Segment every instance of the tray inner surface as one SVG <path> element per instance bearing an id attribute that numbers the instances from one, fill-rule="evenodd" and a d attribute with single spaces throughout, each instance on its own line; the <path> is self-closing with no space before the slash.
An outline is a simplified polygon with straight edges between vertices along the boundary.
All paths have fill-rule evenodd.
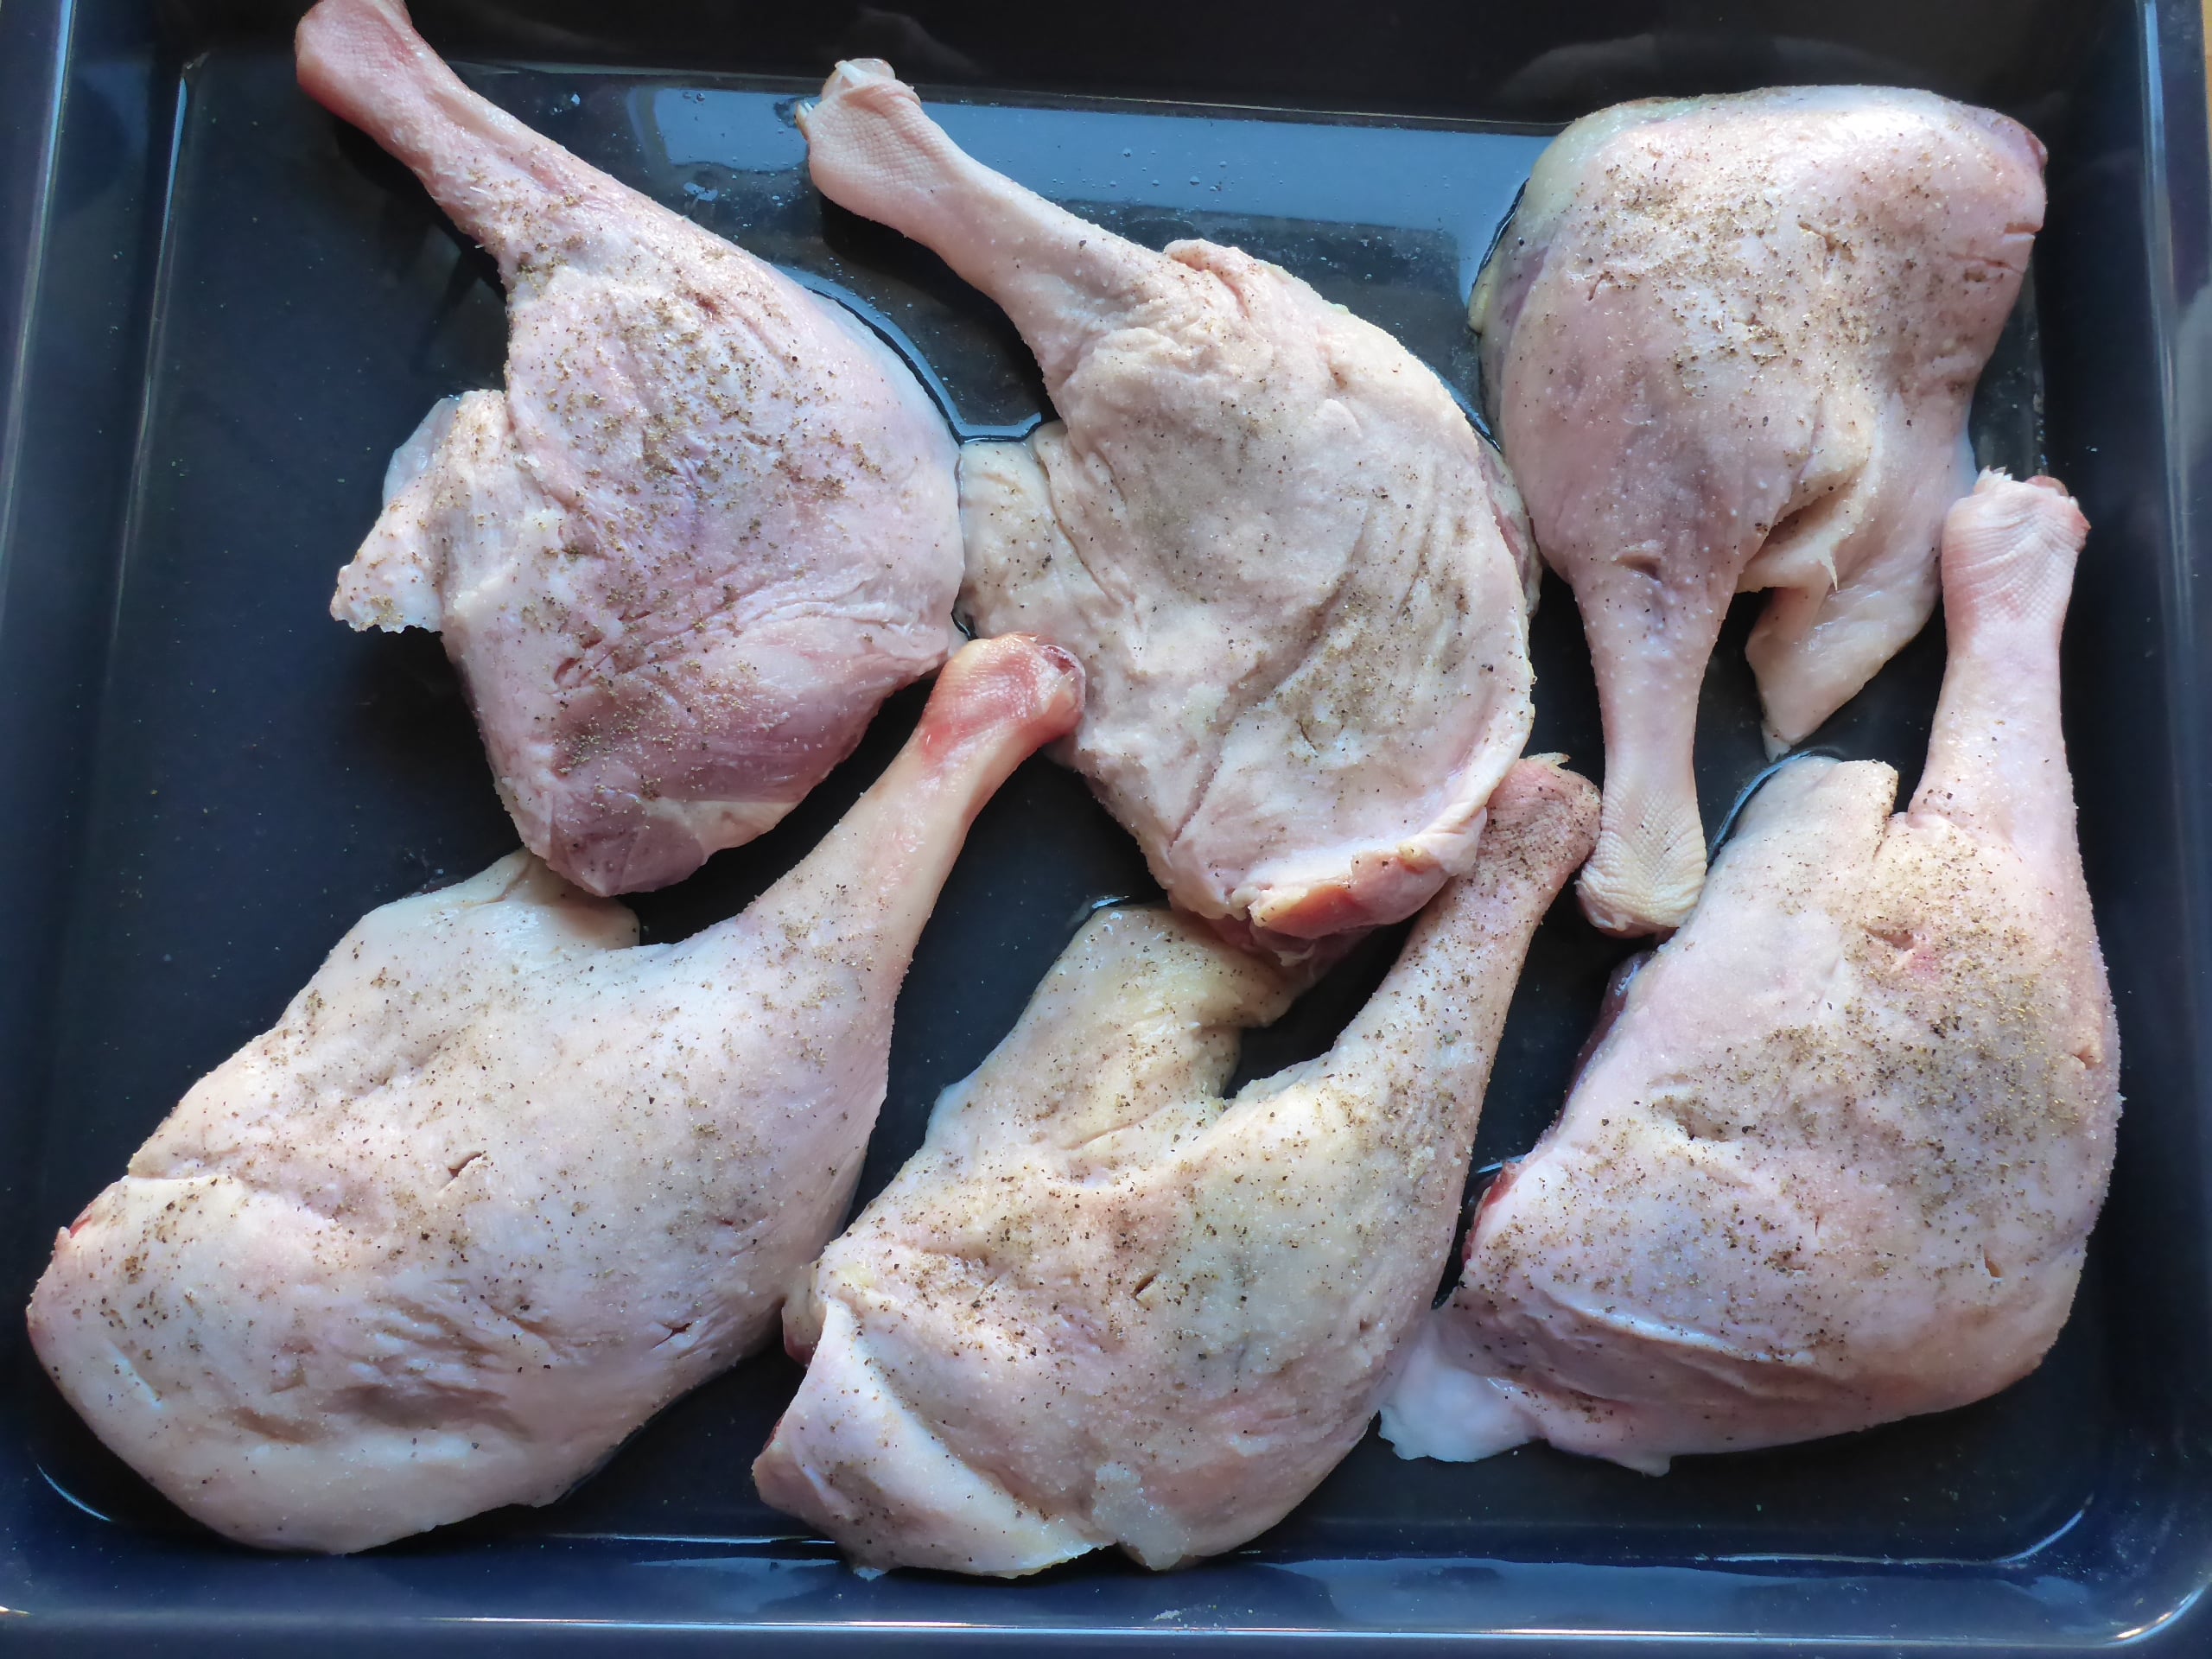
<path id="1" fill-rule="evenodd" d="M 499 381 L 504 308 L 491 262 L 455 234 L 402 168 L 300 96 L 281 52 L 232 46 L 189 69 L 158 276 L 145 416 L 113 626 L 73 931 L 35 1200 L 41 1228 L 66 1224 L 195 1077 L 269 1023 L 343 930 L 373 905 L 475 870 L 512 847 L 453 674 L 430 638 L 354 637 L 326 615 L 333 577 L 374 516 L 385 460 L 437 396 Z M 1663 1480 L 1531 1447 L 1471 1467 L 1401 1462 L 1372 1435 L 1294 1516 L 1254 1547 L 1263 1558 L 1491 1555 L 1615 1561 L 1752 1554 L 1996 1560 L 2066 1527 L 2090 1490 L 2111 1413 L 2093 1273 L 2056 1352 L 2028 1381 L 1980 1407 L 1803 1449 L 1683 1462 Z M 980 158 L 1141 243 L 1205 236 L 1260 252 L 1399 336 L 1471 404 L 1478 388 L 1464 296 L 1544 137 L 1535 130 L 1129 105 L 942 104 L 944 124 Z M 474 85 L 556 141 L 855 308 L 920 366 L 963 437 L 1021 432 L 1045 411 L 1034 365 L 998 312 L 897 235 L 823 205 L 804 180 L 792 83 L 463 66 Z M 871 1194 L 918 1142 L 931 1100 L 988 1052 L 1094 899 L 1154 892 L 1134 849 L 1069 774 L 1033 761 L 986 813 L 929 929 L 899 1009 L 888 1102 L 861 1185 Z M 747 1471 L 797 1374 L 779 1354 L 757 1359 L 677 1405 L 562 1504 L 486 1517 L 461 1534 L 775 1541 L 794 1534 L 753 1492 Z M 1568 900 L 1541 932 L 1506 1031 L 1475 1165 L 1522 1151 L 1553 1114 L 1607 974 L 1624 950 L 1585 927 Z M 677 937 L 738 908 L 811 845 L 887 758 L 919 706 L 914 693 L 893 702 L 857 756 L 774 834 L 639 905 L 650 938 Z M 1939 620 L 1813 741 L 1916 775 L 1943 660 Z M 124 1529 L 185 1526 L 31 1378 L 33 1453 L 55 1488 Z M 1563 751 L 1594 774 L 1601 760 L 1591 673 L 1570 594 L 1548 578 L 1535 630 L 1538 752 Z M 1738 607 L 1705 687 L 1698 763 L 1708 825 L 1764 765 L 1741 642 L 1758 600 Z M 2041 380 L 2030 296 L 1985 381 L 1974 429 L 1983 461 L 2023 469 L 2039 461 Z M 1388 965 L 1396 931 L 1367 944 L 1276 1028 L 1249 1041 L 1242 1075 L 1258 1075 L 1322 1048 Z"/>

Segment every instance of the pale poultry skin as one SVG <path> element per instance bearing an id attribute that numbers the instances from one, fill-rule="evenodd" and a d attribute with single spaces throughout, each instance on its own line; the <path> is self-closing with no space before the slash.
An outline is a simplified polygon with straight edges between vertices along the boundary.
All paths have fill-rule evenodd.
<path id="1" fill-rule="evenodd" d="M 677 944 L 641 947 L 628 909 L 582 893 L 520 852 L 466 882 L 375 910 L 346 936 L 275 1027 L 196 1084 L 112 1184 L 60 1236 L 29 1308 L 39 1360 L 99 1436 L 188 1513 L 235 1540 L 276 1549 L 359 1550 L 503 1504 L 554 1501 L 664 1404 L 762 1344 L 791 1285 L 843 1217 L 886 1086 L 893 1004 L 923 925 L 976 810 L 1021 759 L 1072 725 L 1080 702 L 1080 670 L 1058 649 L 1015 636 L 970 646 L 948 665 L 906 750 L 818 849 L 745 912 Z"/>
<path id="2" fill-rule="evenodd" d="M 1440 381 L 1386 334 L 1324 300 L 1300 279 L 1236 249 L 1194 239 L 1147 250 L 1067 213 L 962 154 L 884 63 L 843 63 L 803 119 L 815 182 L 830 200 L 922 242 L 1003 308 L 1037 356 L 1057 416 L 1021 442 L 969 443 L 960 460 L 968 570 L 960 605 L 979 633 L 1027 630 L 1065 644 L 1086 665 L 1090 696 L 1068 757 L 1141 846 L 1173 902 L 1246 943 L 1296 957 L 1315 939 L 1408 917 L 1474 857 L 1487 796 L 1524 746 L 1532 720 L 1526 632 L 1535 558 L 1512 484 Z"/>
<path id="3" fill-rule="evenodd" d="M 1803 1440 L 1981 1400 L 2035 1368 L 2064 1323 L 2110 1172 L 2120 1103 L 2118 1033 L 2075 835 L 2075 808 L 2059 722 L 2058 637 L 2085 522 L 2058 485 L 1989 475 L 1948 515 L 1942 557 L 1950 659 L 1923 779 L 1907 811 L 1891 816 L 1897 779 L 1887 766 L 1808 758 L 1789 764 L 1753 798 L 1690 920 L 1636 976 L 1552 1130 L 1487 1193 L 1470 1236 L 1460 1287 L 1427 1323 L 1382 1419 L 1403 1454 L 1475 1459 L 1533 1438 L 1657 1473 L 1675 1457 Z"/>
<path id="4" fill-rule="evenodd" d="M 1500 1030 L 1530 935 L 1595 836 L 1596 791 L 1554 765 L 1523 762 L 1498 786 L 1475 866 L 1433 901 L 1389 977 L 1329 1053 L 1222 1097 L 1243 1029 L 1274 1020 L 1291 1002 L 1297 982 L 1171 910 L 1115 909 L 1094 917 L 1048 976 L 1014 1030 L 977 1071 L 939 1099 L 923 1148 L 821 1260 L 785 1313 L 786 1344 L 810 1370 L 753 1471 L 763 1497 L 829 1533 L 855 1562 L 1015 1576 L 1107 1546 L 1160 1568 L 1236 1547 L 1275 1522 L 1363 1436 L 1402 1342 L 1430 1306 L 1452 1241 L 1478 1116 Z"/>
<path id="5" fill-rule="evenodd" d="M 2044 210 L 2042 145 L 2012 119 L 1918 92 L 1814 86 L 1617 106 L 1574 123 L 1545 152 L 1471 301 L 1491 415 L 1524 498 L 1541 555 L 1575 589 L 1596 670 L 1605 731 L 1605 828 L 1580 892 L 1592 923 L 1613 933 L 1665 932 L 1690 913 L 1707 862 L 1692 764 L 1699 690 L 1732 594 L 1774 590 L 1747 646 L 1776 753 L 1813 733 L 1925 624 L 1937 596 L 1936 548 L 1945 511 L 1972 486 L 1967 423 L 1974 387 L 2013 307 Z"/>
<path id="6" fill-rule="evenodd" d="M 602 895 L 660 887 L 773 825 L 853 747 L 884 696 L 938 666 L 955 638 L 950 616 L 962 569 L 953 442 L 945 422 L 907 368 L 853 319 L 748 254 L 583 163 L 468 90 L 416 35 L 397 0 L 324 0 L 299 25 L 298 74 L 308 92 L 406 162 L 457 224 L 495 257 L 509 296 L 511 336 L 505 387 L 441 403 L 394 459 L 382 516 L 340 580 L 332 613 L 356 627 L 436 629 L 463 676 L 499 790 L 525 844 L 578 886 Z"/>

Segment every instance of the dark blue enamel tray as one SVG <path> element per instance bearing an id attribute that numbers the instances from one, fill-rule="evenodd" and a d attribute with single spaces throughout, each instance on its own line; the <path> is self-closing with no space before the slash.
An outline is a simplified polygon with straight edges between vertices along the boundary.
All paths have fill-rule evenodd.
<path id="1" fill-rule="evenodd" d="M 1471 398 L 1464 295 L 1542 138 L 1563 119 L 1619 98 L 1824 79 L 1922 84 L 2018 114 L 2050 144 L 2051 210 L 2031 289 L 1976 410 L 1984 459 L 2059 473 L 2095 521 L 2069 632 L 2068 709 L 2088 866 L 2120 1010 L 2128 1104 L 2114 1188 L 2072 1325 L 2038 1373 L 1982 1406 L 1815 1446 L 1683 1463 L 1661 1481 L 1531 1447 L 1471 1468 L 1402 1463 L 1371 1439 L 1287 1522 L 1235 1555 L 1166 1577 L 1101 1558 L 1011 1586 L 906 1573 L 863 1580 L 757 1499 L 747 1471 L 796 1376 L 780 1355 L 760 1358 L 679 1404 L 569 1497 L 351 1560 L 269 1559 L 228 1547 L 183 1521 L 87 1435 L 29 1361 L 17 1309 L 52 1239 L 194 1077 L 268 1022 L 346 926 L 375 904 L 478 868 L 512 846 L 453 676 L 434 639 L 354 637 L 327 619 L 331 579 L 373 517 L 385 458 L 436 396 L 497 380 L 505 330 L 495 277 L 397 166 L 296 94 L 287 48 L 297 8 L 270 0 L 3 0 L 0 10 L 0 1179 L 8 1192 L 0 1248 L 0 1644 L 88 1654 L 658 1651 L 751 1638 L 843 1649 L 902 1641 L 1109 1650 L 1179 1637 L 1230 1649 L 1446 1640 L 1583 1652 L 1681 1642 L 1890 1650 L 2212 1647 L 2212 1617 L 2189 1613 L 2212 1571 L 2212 1223 L 2204 1134 L 2212 1010 L 2212 791 L 2205 695 L 2212 613 L 2196 566 L 2212 518 L 2212 189 L 2196 0 L 1963 0 L 1948 6 L 1673 3 L 1173 6 L 1110 0 L 1080 8 L 641 5 L 424 0 L 419 21 L 477 86 L 566 145 L 848 302 L 919 363 L 963 436 L 1022 430 L 1044 408 L 1033 365 L 1001 318 L 931 258 L 813 195 L 789 107 L 840 54 L 890 55 L 982 158 L 1144 242 L 1198 233 L 1252 247 L 1395 332 Z M 1135 849 L 1068 774 L 1034 762 L 987 811 L 932 922 L 900 1007 L 888 1106 L 861 1185 L 872 1192 L 917 1143 L 931 1099 L 995 1042 L 1093 900 L 1151 891 Z M 1549 1118 L 1619 947 L 1588 931 L 1567 905 L 1540 935 L 1507 1032 L 1476 1163 L 1521 1151 Z M 814 842 L 896 746 L 918 700 L 895 701 L 857 757 L 774 834 L 639 905 L 650 937 L 679 936 L 741 906 Z M 1916 771 L 1942 661 L 1939 624 L 1815 741 Z M 1600 764 L 1588 664 L 1569 595 L 1551 582 L 1537 620 L 1538 749 Z M 1707 679 L 1699 755 L 1709 823 L 1761 766 L 1744 611 Z M 1395 939 L 1369 943 L 1244 1057 L 1255 1075 L 1323 1046 L 1382 971 Z"/>

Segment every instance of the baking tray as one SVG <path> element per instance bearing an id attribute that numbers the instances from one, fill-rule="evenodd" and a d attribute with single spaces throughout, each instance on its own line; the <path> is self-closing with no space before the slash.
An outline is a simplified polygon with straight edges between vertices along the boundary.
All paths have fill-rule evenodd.
<path id="1" fill-rule="evenodd" d="M 677 1651 L 733 1637 L 843 1651 L 899 1642 L 1108 1651 L 1180 1637 L 1224 1649 L 1452 1640 L 1582 1653 L 1692 1640 L 1808 1650 L 2212 1647 L 2212 1615 L 2189 1616 L 2212 1567 L 2212 1231 L 2205 1138 L 2212 924 L 2205 690 L 2212 613 L 2195 566 L 2212 518 L 2212 203 L 2196 1 L 1957 4 L 1454 3 L 870 7 L 429 3 L 417 19 L 476 86 L 586 157 L 849 303 L 918 363 L 963 436 L 1021 431 L 1044 408 L 1033 365 L 1001 318 L 931 257 L 814 196 L 789 108 L 839 54 L 889 55 L 982 158 L 1144 242 L 1200 233 L 1250 246 L 1393 331 L 1472 400 L 1464 294 L 1545 134 L 1615 99 L 1814 79 L 1921 84 L 2019 114 L 2050 144 L 2050 213 L 2026 302 L 1984 385 L 1974 430 L 1985 459 L 2057 471 L 2096 523 L 2069 626 L 2066 699 L 2088 863 L 2120 1014 L 2128 1102 L 2113 1193 L 2071 1323 L 2046 1364 L 2013 1390 L 1969 1409 L 1791 1451 L 1682 1461 L 1662 1481 L 1532 1446 L 1471 1467 L 1400 1462 L 1371 1437 L 1294 1515 L 1243 1552 L 1166 1576 L 1099 1557 L 1010 1586 L 909 1573 L 863 1580 L 758 1500 L 747 1471 L 797 1373 L 765 1356 L 676 1405 L 569 1497 L 349 1560 L 268 1558 L 225 1546 L 180 1518 L 88 1436 L 30 1363 L 16 1315 L 51 1240 L 194 1077 L 268 1022 L 342 931 L 372 906 L 476 869 L 512 846 L 452 672 L 429 637 L 353 637 L 324 614 L 334 574 L 373 518 L 385 458 L 438 395 L 497 380 L 505 325 L 494 276 L 395 163 L 296 94 L 287 48 L 298 7 L 243 0 L 7 0 L 0 7 L 0 1645 L 86 1653 Z M 931 924 L 899 1008 L 887 1104 L 861 1185 L 874 1192 L 918 1142 L 930 1100 L 988 1050 L 1092 902 L 1152 891 L 1135 849 L 1066 772 L 1032 762 L 986 811 Z M 1477 1164 L 1524 1149 L 1551 1110 L 1618 955 L 1567 906 L 1539 933 L 1498 1059 Z M 918 707 L 912 692 L 889 706 L 859 753 L 776 832 L 639 906 L 649 938 L 675 938 L 739 907 L 809 848 L 884 762 Z M 1942 663 L 1938 625 L 1815 741 L 1916 772 Z M 1594 694 L 1571 598 L 1549 580 L 1535 626 L 1537 748 L 1600 764 Z M 1707 684 L 1698 760 L 1708 823 L 1762 765 L 1739 607 Z M 1372 940 L 1244 1055 L 1252 1076 L 1322 1047 L 1382 972 L 1395 934 Z"/>

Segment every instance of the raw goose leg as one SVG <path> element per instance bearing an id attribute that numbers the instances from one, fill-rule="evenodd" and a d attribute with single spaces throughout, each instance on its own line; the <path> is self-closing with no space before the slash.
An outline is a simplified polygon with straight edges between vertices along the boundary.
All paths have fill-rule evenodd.
<path id="1" fill-rule="evenodd" d="M 1570 126 L 1540 158 L 1519 212 L 1472 300 L 1492 414 L 1545 558 L 1574 587 L 1595 662 L 1605 736 L 1605 826 L 1580 890 L 1592 922 L 1614 932 L 1664 932 L 1688 916 L 1703 879 L 1706 852 L 1691 765 L 1699 690 L 1730 599 L 1738 590 L 1777 590 L 1749 645 L 1776 750 L 1806 737 L 1923 626 L 1936 601 L 1936 548 L 1944 512 L 1972 482 L 1964 432 L 1974 386 L 2012 307 L 2044 209 L 2041 145 L 2014 121 L 1923 93 L 1872 88 L 1801 88 L 1609 109 Z"/>
<path id="2" fill-rule="evenodd" d="M 2033 1369 L 2064 1322 L 2110 1169 L 2119 1106 L 2117 1033 L 2078 854 L 2059 714 L 2057 639 L 2084 521 L 2057 485 L 1990 476 L 1948 515 L 1942 559 L 1951 657 L 1923 778 L 1908 811 L 1891 817 L 1896 775 L 1882 765 L 1806 760 L 1784 769 L 1752 803 L 1688 925 L 1643 967 L 1551 1132 L 1488 1195 L 1471 1236 L 1460 1289 L 1431 1319 L 1383 1421 L 1402 1452 L 1471 1459 L 1532 1438 L 1656 1471 L 1673 1456 L 1805 1440 L 1981 1399 Z"/>
<path id="3" fill-rule="evenodd" d="M 1439 380 L 1393 340 L 1282 271 L 1233 249 L 1192 240 L 1154 253 L 1072 216 L 963 156 L 883 63 L 843 63 L 804 121 L 816 181 L 830 199 L 923 242 L 1004 307 L 1038 357 L 1058 418 L 1020 444 L 969 445 L 961 466 L 969 574 L 962 601 L 981 632 L 1028 629 L 1068 646 L 1085 665 L 1090 691 L 1071 759 L 1139 842 L 1171 899 L 1228 934 L 1294 957 L 1316 938 L 1407 917 L 1473 858 L 1484 801 L 1524 744 L 1531 721 L 1523 583 L 1534 569 L 1512 486 Z"/>
<path id="4" fill-rule="evenodd" d="M 1402 1342 L 1428 1308 L 1450 1242 L 1491 1060 L 1529 937 L 1595 834 L 1596 791 L 1573 774 L 1530 761 L 1499 785 L 1475 867 L 1438 897 L 1385 983 L 1328 1055 L 1221 1098 L 1242 1028 L 1274 1019 L 1292 997 L 1285 978 L 1167 911 L 1103 913 L 1072 944 L 1000 1049 L 940 1100 L 924 1148 L 823 1257 L 786 1313 L 786 1345 L 811 1357 L 807 1376 L 753 1472 L 764 1497 L 830 1532 L 859 1562 L 1017 1575 L 1110 1544 L 1158 1568 L 1235 1547 L 1281 1518 L 1360 1440 Z"/>
<path id="5" fill-rule="evenodd" d="M 384 514 L 340 581 L 333 613 L 356 626 L 437 628 L 466 681 L 500 791 L 527 846 L 572 881 L 601 895 L 663 886 L 774 823 L 851 750 L 882 698 L 943 660 L 960 565 L 952 439 L 906 368 L 853 321 L 756 259 L 591 168 L 467 90 L 415 34 L 397 0 L 322 0 L 299 26 L 302 86 L 409 165 L 460 226 L 493 253 L 509 292 L 512 334 L 505 387 L 440 405 L 393 461 Z"/>
<path id="6" fill-rule="evenodd" d="M 916 939 L 976 811 L 1025 755 L 1072 726 L 1081 677 L 1058 650 L 1013 636 L 969 647 L 947 667 L 912 741 L 835 832 L 747 912 L 677 944 L 640 948 L 626 909 L 580 894 L 523 853 L 454 887 L 374 911 L 342 941 L 277 1026 L 198 1084 L 112 1185 L 62 1235 L 29 1305 L 32 1340 L 47 1370 L 102 1439 L 188 1512 L 234 1539 L 266 1547 L 337 1551 L 367 1548 L 505 1503 L 552 1502 L 663 1405 L 760 1345 L 789 1286 L 842 1216 L 885 1087 L 893 1003 Z"/>

